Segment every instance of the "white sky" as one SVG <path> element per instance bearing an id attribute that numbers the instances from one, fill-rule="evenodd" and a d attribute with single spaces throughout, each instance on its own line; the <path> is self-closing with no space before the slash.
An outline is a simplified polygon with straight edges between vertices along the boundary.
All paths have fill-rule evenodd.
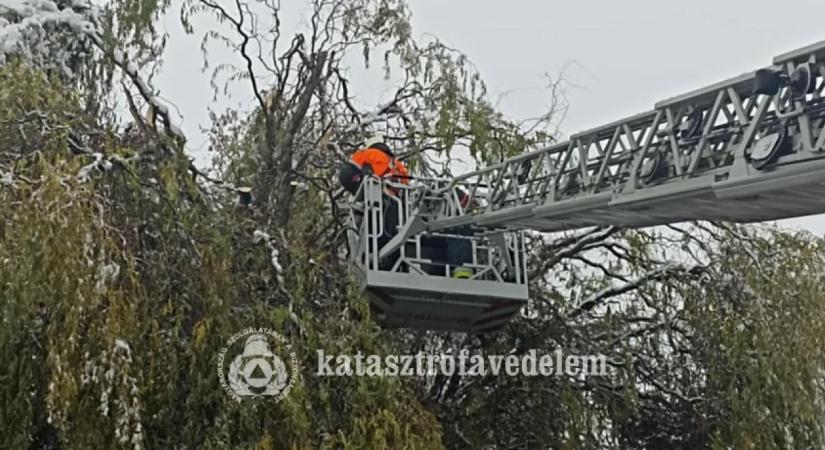
<path id="1" fill-rule="evenodd" d="M 561 130 L 567 135 L 649 109 L 658 101 L 750 70 L 769 65 L 774 55 L 825 39 L 822 20 L 825 15 L 825 3 L 821 0 L 698 0 L 682 1 L 626 0 L 622 1 L 598 0 L 553 1 L 546 0 L 410 0 L 415 34 L 430 33 L 467 54 L 486 80 L 493 95 L 505 94 L 499 106 L 518 119 L 538 115 L 546 105 L 544 72 L 555 75 L 567 66 L 565 77 L 576 86 L 567 92 L 571 107 Z M 199 37 L 183 36 L 175 12 L 165 19 L 171 36 L 163 71 L 154 82 L 164 97 L 177 106 L 184 118 L 183 128 L 189 138 L 193 156 L 204 159 L 206 142 L 198 126 L 208 126 L 208 109 L 250 104 L 243 87 L 239 87 L 232 99 L 212 103 L 208 76 L 200 73 Z M 377 66 L 370 75 L 355 71 L 359 100 L 367 105 L 376 103 L 383 90 Z M 809 229 L 820 235 L 825 234 L 825 215 L 781 222 L 786 226 Z"/>

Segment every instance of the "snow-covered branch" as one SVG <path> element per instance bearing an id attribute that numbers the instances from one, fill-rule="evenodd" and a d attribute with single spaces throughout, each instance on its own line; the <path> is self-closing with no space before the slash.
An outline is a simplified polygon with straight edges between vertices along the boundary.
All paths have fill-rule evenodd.
<path id="1" fill-rule="evenodd" d="M 255 230 L 253 234 L 254 241 L 255 243 L 264 242 L 270 250 L 270 261 L 272 266 L 276 273 L 278 279 L 282 284 L 282 276 L 283 268 L 279 261 L 280 253 L 269 234 L 259 230 Z"/>
<path id="2" fill-rule="evenodd" d="M 82 7 L 77 1 L 70 7 L 60 9 L 55 2 L 47 0 L 0 0 L 0 67 L 6 63 L 8 55 L 19 55 L 40 65 L 59 67 L 64 74 L 71 75 L 70 60 L 85 50 L 85 36 L 97 32 L 94 20 L 97 9 L 88 5 Z M 62 29 L 68 31 L 68 35 L 58 32 Z"/>
<path id="3" fill-rule="evenodd" d="M 19 55 L 24 59 L 42 67 L 58 67 L 65 75 L 70 76 L 74 73 L 69 63 L 77 57 L 89 53 L 89 44 L 99 50 L 117 66 L 135 86 L 148 105 L 162 121 L 167 132 L 182 142 L 186 140 L 184 133 L 171 117 L 168 105 L 159 98 L 149 84 L 144 80 L 139 71 L 122 50 L 106 48 L 98 26 L 99 20 L 99 9 L 91 5 L 75 1 L 68 7 L 60 8 L 56 2 L 49 0 L 0 0 L 0 66 L 4 65 L 9 55 Z"/>

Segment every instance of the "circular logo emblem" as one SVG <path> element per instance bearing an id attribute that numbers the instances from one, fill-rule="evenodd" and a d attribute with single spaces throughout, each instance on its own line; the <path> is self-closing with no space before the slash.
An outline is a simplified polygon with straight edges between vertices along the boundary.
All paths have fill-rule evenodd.
<path id="1" fill-rule="evenodd" d="M 291 390 L 298 374 L 298 366 L 297 357 L 291 346 L 283 336 L 267 328 L 248 328 L 232 336 L 221 350 L 218 359 L 218 376 L 222 387 L 232 398 L 239 402 L 246 398 L 270 398 L 277 402 L 284 398 Z M 272 351 L 273 344 L 278 344 L 287 350 L 289 370 L 283 359 Z"/>

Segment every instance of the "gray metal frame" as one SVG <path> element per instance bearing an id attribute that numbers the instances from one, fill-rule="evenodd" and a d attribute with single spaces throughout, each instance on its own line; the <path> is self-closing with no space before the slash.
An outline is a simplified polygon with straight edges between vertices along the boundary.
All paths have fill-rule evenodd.
<path id="1" fill-rule="evenodd" d="M 367 177 L 350 209 L 349 245 L 353 265 L 384 325 L 458 331 L 485 331 L 502 326 L 528 299 L 523 237 L 519 230 L 555 231 L 597 225 L 636 227 L 692 220 L 763 221 L 825 212 L 825 41 L 775 57 L 770 70 L 785 82 L 775 94 L 754 94 L 757 72 L 748 73 L 656 104 L 654 109 L 571 136 L 568 140 L 450 180 L 422 181 L 410 186 Z M 431 276 L 421 270 L 421 236 L 437 234 L 473 241 L 475 276 L 470 281 L 449 278 L 451 268 L 445 265 L 443 276 Z M 400 230 L 392 240 L 379 249 L 378 232 L 383 229 L 383 201 L 398 201 Z M 814 81 L 811 91 L 794 94 L 789 81 L 792 73 L 804 65 L 811 68 Z M 379 261 L 396 251 L 401 255 L 389 270 L 379 270 Z M 476 234 L 469 237 L 453 231 L 460 226 L 471 226 Z M 772 159 L 759 160 L 758 154 L 771 150 Z M 382 195 L 385 189 L 393 189 L 393 195 Z M 466 193 L 470 201 L 460 201 Z"/>
<path id="2" fill-rule="evenodd" d="M 492 229 L 532 229 L 550 231 L 597 225 L 643 226 L 699 219 L 745 222 L 770 220 L 825 212 L 823 200 L 825 175 L 825 45 L 824 41 L 777 57 L 770 69 L 790 76 L 799 65 L 809 64 L 815 77 L 815 89 L 802 98 L 794 98 L 787 84 L 775 95 L 753 94 L 755 72 L 747 73 L 695 91 L 659 102 L 651 110 L 571 136 L 568 141 L 512 158 L 496 165 L 460 176 L 444 188 L 434 187 L 445 206 L 429 220 L 428 230 L 436 230 L 466 224 Z M 786 129 L 792 150 L 760 171 L 749 162 L 748 154 L 756 141 L 763 136 Z M 643 163 L 659 152 L 668 172 L 652 182 L 645 182 L 640 173 Z M 457 207 L 453 198 L 456 187 L 464 187 L 478 207 L 468 210 Z M 695 135 L 687 135 L 691 118 L 699 114 L 703 120 Z"/>
<path id="3" fill-rule="evenodd" d="M 394 251 L 398 251 L 400 256 L 391 268 L 383 271 L 419 275 L 423 277 L 448 277 L 454 267 L 429 260 L 422 256 L 422 236 L 427 227 L 426 222 L 414 223 L 426 215 L 421 213 L 420 205 L 425 205 L 430 192 L 427 185 L 409 185 L 391 182 L 374 177 L 366 177 L 349 208 L 349 230 L 348 236 L 351 262 L 362 272 L 378 271 L 380 261 Z M 475 270 L 471 280 L 483 280 L 526 285 L 526 268 L 523 254 L 524 239 L 520 232 L 479 233 L 470 235 L 451 233 L 447 230 L 428 232 L 428 235 L 456 239 L 470 240 L 473 248 L 472 262 L 463 265 Z M 399 231 L 393 240 L 382 247 L 379 246 L 379 236 L 384 228 L 384 201 L 392 201 L 397 203 Z M 437 275 L 429 275 L 420 268 L 422 264 L 441 267 L 444 272 Z"/>
<path id="4" fill-rule="evenodd" d="M 359 281 L 369 295 L 379 321 L 386 326 L 463 331 L 485 331 L 503 326 L 526 302 L 528 297 L 524 242 L 522 232 L 483 233 L 468 235 L 444 231 L 425 233 L 430 236 L 469 240 L 473 247 L 472 261 L 463 265 L 474 270 L 470 279 L 457 279 L 450 277 L 453 267 L 422 257 L 422 237 L 427 226 L 423 219 L 422 209 L 440 203 L 440 197 L 432 197 L 429 184 L 405 185 L 367 176 L 349 207 L 349 230 L 348 235 L 351 264 Z M 379 236 L 384 227 L 385 201 L 397 202 L 399 230 L 394 239 L 380 248 Z M 380 262 L 395 251 L 400 255 L 391 267 L 381 268 Z M 440 269 L 440 273 L 430 274 L 421 268 L 423 264 Z"/>

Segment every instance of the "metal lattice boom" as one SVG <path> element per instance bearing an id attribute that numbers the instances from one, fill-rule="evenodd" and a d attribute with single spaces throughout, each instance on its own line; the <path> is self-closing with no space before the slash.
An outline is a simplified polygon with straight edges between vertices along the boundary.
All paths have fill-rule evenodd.
<path id="1" fill-rule="evenodd" d="M 637 227 L 693 220 L 721 220 L 747 223 L 825 213 L 825 41 L 775 57 L 772 66 L 657 103 L 654 109 L 571 136 L 568 141 L 506 160 L 497 165 L 463 175 L 445 184 L 429 186 L 438 204 L 422 205 L 421 214 L 428 215 L 428 231 L 469 224 L 485 229 L 528 229 L 552 231 L 599 225 Z M 470 194 L 471 201 L 462 206 L 457 193 L 459 188 Z"/>
<path id="2" fill-rule="evenodd" d="M 491 167 L 447 180 L 418 180 L 408 185 L 367 176 L 350 207 L 349 255 L 358 280 L 369 295 L 376 319 L 385 326 L 473 332 L 484 332 L 502 328 L 528 301 L 528 286 L 522 230 L 554 231 L 600 225 L 639 227 L 692 220 L 761 221 L 825 213 L 825 41 L 776 57 L 772 65 L 657 104 L 652 110 L 572 136 L 568 141 L 518 156 Z M 460 260 L 441 257 L 435 249 L 461 241 L 470 242 L 473 251 Z M 457 266 L 472 271 L 469 279 L 454 279 L 450 275 Z M 395 232 L 388 232 L 387 223 L 396 223 Z"/>

